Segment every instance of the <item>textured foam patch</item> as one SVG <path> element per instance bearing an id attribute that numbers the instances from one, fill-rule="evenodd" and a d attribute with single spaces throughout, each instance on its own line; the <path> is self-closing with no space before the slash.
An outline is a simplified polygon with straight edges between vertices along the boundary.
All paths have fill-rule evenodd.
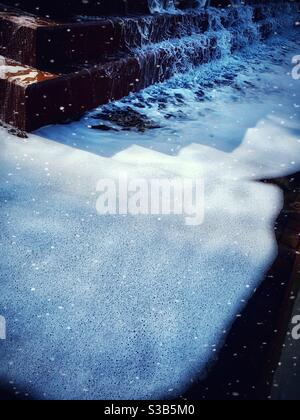
<path id="1" fill-rule="evenodd" d="M 32 135 L 26 141 L 9 136 L 2 128 L 0 133 L 1 221 L 0 253 L 1 281 L 0 312 L 7 319 L 7 340 L 0 342 L 0 376 L 22 391 L 38 398 L 127 399 L 170 397 L 178 396 L 192 380 L 203 374 L 206 366 L 216 355 L 231 325 L 259 284 L 276 255 L 277 249 L 272 226 L 282 206 L 282 193 L 275 187 L 259 183 L 258 179 L 295 172 L 300 169 L 299 114 L 299 85 L 286 75 L 292 49 L 281 52 L 282 62 L 274 65 L 268 55 L 259 65 L 272 66 L 272 79 L 251 74 L 256 71 L 255 64 L 248 70 L 254 84 L 252 88 L 242 90 L 232 102 L 228 85 L 211 92 L 208 87 L 204 94 L 215 96 L 200 105 L 215 110 L 216 114 L 207 112 L 207 118 L 194 118 L 183 123 L 175 118 L 176 134 L 164 127 L 151 135 L 107 133 L 96 136 L 86 126 L 85 120 L 69 125 L 45 128 L 41 133 L 60 141 L 56 142 Z M 96 212 L 96 183 L 101 178 L 125 176 L 130 177 L 191 177 L 201 175 L 205 182 L 205 223 L 197 227 L 188 227 L 181 216 L 99 216 Z M 211 130 L 212 120 L 216 124 L 215 132 L 225 144 L 222 148 L 203 140 L 206 130 Z M 197 107 L 199 103 L 185 101 L 182 107 L 185 111 Z M 238 127 L 240 139 L 232 146 L 232 135 Z M 159 88 L 170 91 L 170 83 Z M 225 110 L 230 107 L 231 123 Z M 146 110 L 153 117 L 153 107 Z"/>

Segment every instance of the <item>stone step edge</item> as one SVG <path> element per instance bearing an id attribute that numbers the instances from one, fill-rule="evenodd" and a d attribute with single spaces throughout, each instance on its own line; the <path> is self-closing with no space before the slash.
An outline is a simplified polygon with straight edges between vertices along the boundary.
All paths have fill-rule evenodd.
<path id="1" fill-rule="evenodd" d="M 163 49 L 156 51 L 149 50 L 142 65 L 139 55 L 129 55 L 121 59 L 94 66 L 67 74 L 61 75 L 45 72 L 23 65 L 10 59 L 0 57 L 0 120 L 5 123 L 24 131 L 33 131 L 43 126 L 73 120 L 80 117 L 86 112 L 101 105 L 126 97 L 132 92 L 136 92 L 153 84 L 165 81 L 171 77 L 177 72 L 186 72 L 194 67 L 211 61 L 220 58 L 220 51 L 218 47 L 217 38 L 212 35 L 204 47 L 196 43 L 190 58 L 190 68 L 180 68 L 173 63 L 178 57 L 170 55 Z M 272 28 L 261 26 L 262 37 L 266 38 L 272 32 Z M 10 72 L 6 70 L 11 67 Z"/>
<path id="2" fill-rule="evenodd" d="M 40 69 L 52 71 L 61 63 L 78 63 L 97 59 L 108 54 L 115 54 L 119 51 L 128 51 L 128 48 L 139 47 L 146 44 L 158 43 L 165 40 L 195 34 L 204 33 L 208 28 L 209 15 L 207 11 L 178 14 L 152 15 L 141 21 L 145 17 L 132 17 L 105 19 L 99 21 L 60 23 L 46 19 L 36 18 L 31 15 L 21 12 L 15 9 L 10 9 L 0 3 L 0 54 L 13 59 L 23 64 Z M 234 8 L 226 10 L 223 22 L 224 26 L 230 26 L 234 17 Z M 185 33 L 180 32 L 179 26 L 186 21 Z M 149 34 L 147 39 L 142 35 L 141 30 L 142 26 Z M 260 14 L 254 12 L 256 21 L 261 19 Z M 20 12 L 25 19 L 19 17 Z M 253 10 L 259 10 L 259 5 Z M 127 33 L 132 35 L 123 35 Z"/>

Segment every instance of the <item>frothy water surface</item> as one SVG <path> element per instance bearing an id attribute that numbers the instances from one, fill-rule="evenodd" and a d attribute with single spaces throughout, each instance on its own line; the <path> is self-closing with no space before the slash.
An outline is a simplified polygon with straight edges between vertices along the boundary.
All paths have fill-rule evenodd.
<path id="1" fill-rule="evenodd" d="M 272 226 L 282 206 L 282 192 L 276 187 L 259 183 L 259 179 L 292 173 L 300 169 L 299 81 L 291 79 L 291 59 L 300 47 L 293 34 L 286 38 L 280 37 L 235 56 L 230 56 L 129 97 L 113 105 L 120 108 L 129 106 L 145 115 L 162 128 L 140 132 L 134 130 L 124 131 L 112 123 L 114 130 L 106 132 L 91 129 L 103 108 L 91 112 L 79 122 L 43 128 L 24 142 L 0 130 L 1 221 L 1 282 L 0 313 L 6 317 L 8 338 L 0 343 L 0 377 L 40 398 L 127 399 L 170 397 L 179 396 L 188 384 L 202 374 L 207 363 L 214 358 L 232 323 L 262 280 L 278 251 Z M 140 216 L 136 217 L 100 216 L 96 213 L 96 183 L 101 178 L 124 176 L 131 178 L 195 177 L 200 175 L 205 179 L 205 223 L 197 227 L 187 227 L 180 216 Z"/>

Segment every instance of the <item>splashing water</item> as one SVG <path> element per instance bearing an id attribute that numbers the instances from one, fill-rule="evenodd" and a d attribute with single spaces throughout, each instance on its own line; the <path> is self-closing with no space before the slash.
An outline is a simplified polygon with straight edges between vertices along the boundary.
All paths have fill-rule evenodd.
<path id="1" fill-rule="evenodd" d="M 288 26 L 292 27 L 295 19 L 296 4 L 287 4 L 281 3 L 277 5 L 275 14 L 272 5 L 264 5 L 265 20 L 258 22 L 253 21 L 254 8 L 250 6 L 236 7 L 223 10 L 215 9 L 207 9 L 206 13 L 199 11 L 190 11 L 181 15 L 178 21 L 162 15 L 145 17 L 137 19 L 133 18 L 126 18 L 121 22 L 124 43 L 123 47 L 125 51 L 136 58 L 138 62 L 141 88 L 159 81 L 163 81 L 167 78 L 177 73 L 183 73 L 191 70 L 201 64 L 229 56 L 237 51 L 246 47 L 253 43 L 257 43 L 262 41 L 271 34 L 281 33 Z M 108 72 L 114 69 L 107 67 Z"/>
<path id="2" fill-rule="evenodd" d="M 149 7 L 152 13 L 158 12 L 156 13 L 162 13 L 166 11 L 170 12 L 174 12 L 175 10 L 175 5 L 173 0 L 148 0 L 149 2 Z"/>
<path id="3" fill-rule="evenodd" d="M 157 13 L 172 12 L 179 11 L 182 5 L 182 1 L 178 0 L 148 0 L 149 8 L 152 13 Z M 192 7 L 196 9 L 202 8 L 206 6 L 211 6 L 213 2 L 210 0 L 191 0 L 185 2 L 185 8 Z M 241 4 L 241 0 L 231 0 L 227 3 L 232 6 L 237 6 Z"/>

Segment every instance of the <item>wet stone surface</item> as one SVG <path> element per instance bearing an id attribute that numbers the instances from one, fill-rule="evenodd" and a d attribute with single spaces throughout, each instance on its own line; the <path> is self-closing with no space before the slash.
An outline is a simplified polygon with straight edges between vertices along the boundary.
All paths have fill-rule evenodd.
<path id="1" fill-rule="evenodd" d="M 24 131 L 17 128 L 12 127 L 5 124 L 1 122 L 0 123 L 0 127 L 3 127 L 8 130 L 6 131 L 10 134 L 13 135 L 22 139 L 27 139 L 28 137 L 27 133 Z"/>
<path id="2" fill-rule="evenodd" d="M 216 12 L 214 8 L 200 9 L 188 9 L 198 2 L 191 1 L 176 2 L 186 12 L 170 13 L 169 1 L 132 0 L 100 1 L 92 0 L 84 5 L 81 1 L 65 0 L 46 2 L 37 10 L 36 5 L 42 3 L 37 0 L 20 0 L 16 2 L 7 2 L 8 6 L 19 5 L 17 10 L 0 4 L 0 57 L 0 81 L 2 88 L 0 119 L 22 130 L 32 131 L 52 123 L 61 123 L 75 119 L 87 111 L 126 97 L 149 86 L 166 81 L 175 75 L 185 73 L 200 66 L 227 57 L 251 44 L 256 43 L 294 23 L 295 7 L 282 2 L 274 7 L 273 3 L 261 5 L 265 13 L 256 17 L 260 24 L 253 24 L 253 17 L 257 6 L 228 8 Z M 179 92 L 174 95 L 156 98 L 155 94 L 132 105 L 137 112 L 144 109 L 150 103 L 164 114 L 165 122 L 177 118 L 183 121 L 187 118 L 182 110 L 184 99 Z M 155 123 L 130 112 L 123 116 L 116 112 L 110 120 L 104 119 L 105 123 L 96 124 L 92 127 L 106 132 L 115 125 L 122 130 L 136 129 L 140 132 L 157 127 Z M 235 75 L 228 74 L 224 68 L 226 74 L 218 78 L 214 86 L 230 86 L 240 95 L 240 85 L 235 83 Z M 192 87 L 193 92 L 199 103 L 209 98 L 204 94 L 206 85 L 200 84 L 196 90 Z M 65 10 L 73 14 L 65 20 L 57 17 L 55 11 L 60 11 L 65 3 L 71 6 Z M 138 14 L 137 5 L 148 5 L 155 3 L 155 13 L 151 13 L 153 7 L 142 8 L 144 15 Z M 93 15 L 85 19 L 86 4 Z M 178 90 L 191 87 L 179 85 Z M 27 10 L 40 16 L 28 15 Z M 286 12 L 287 18 L 281 19 Z M 218 0 L 218 6 L 224 4 Z M 14 60 L 13 64 L 6 60 Z"/>
<path id="3" fill-rule="evenodd" d="M 113 124 L 112 125 L 100 123 L 91 126 L 92 129 L 97 129 L 103 131 L 115 130 L 118 129 L 126 131 L 131 130 L 136 130 L 140 132 L 143 132 L 150 129 L 156 129 L 161 127 L 152 120 L 145 115 L 131 108 L 132 107 L 118 108 L 117 106 L 113 106 L 102 110 L 102 113 L 97 114 L 92 118 L 97 119 Z"/>

